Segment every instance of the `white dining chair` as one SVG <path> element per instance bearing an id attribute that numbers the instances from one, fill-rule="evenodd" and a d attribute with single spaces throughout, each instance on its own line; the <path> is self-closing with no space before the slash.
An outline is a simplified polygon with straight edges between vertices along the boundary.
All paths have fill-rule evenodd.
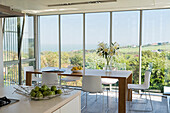
<path id="1" fill-rule="evenodd" d="M 105 85 L 109 85 L 110 92 L 111 90 L 112 92 L 112 85 L 116 85 L 116 84 L 118 81 L 118 79 L 102 78 L 102 84 Z M 112 68 L 113 71 L 118 70 L 126 70 L 126 64 L 124 63 L 114 63 L 114 68 Z M 115 92 L 116 97 L 116 101 L 118 101 L 118 94 L 115 90 L 116 94 Z"/>
<path id="2" fill-rule="evenodd" d="M 118 79 L 115 79 L 105 78 L 100 79 L 102 80 L 102 84 L 105 85 L 109 85 L 110 92 L 112 89 L 112 85 L 117 83 L 118 81 Z M 113 71 L 116 69 L 112 68 Z M 105 68 L 102 69 L 105 70 Z"/>
<path id="3" fill-rule="evenodd" d="M 109 85 L 110 92 L 112 89 L 112 85 L 117 83 L 118 81 L 118 79 L 114 79 L 106 78 L 102 78 L 102 84 L 107 85 Z"/>
<path id="4" fill-rule="evenodd" d="M 109 85 L 111 87 L 109 88 L 111 92 L 112 90 L 112 85 L 117 83 L 118 81 L 118 79 L 115 79 L 105 78 L 100 79 L 102 80 L 102 84 L 105 85 Z M 118 99 L 117 96 L 118 98 L 118 94 L 115 90 L 116 99 L 116 103 Z M 108 94 L 108 89 L 106 89 L 107 91 Z"/>
<path id="5" fill-rule="evenodd" d="M 145 93 L 146 96 L 146 90 L 147 90 L 149 89 L 150 85 L 150 80 L 151 72 L 150 71 L 146 71 L 145 73 L 145 77 L 144 82 L 143 84 L 128 84 L 128 89 L 135 90 L 143 90 Z M 149 95 L 150 102 L 151 108 L 151 110 L 143 110 L 133 109 L 131 108 L 133 103 L 134 102 L 130 102 L 130 109 L 128 110 L 133 111 L 148 112 L 152 112 L 153 110 L 152 100 L 151 99 L 150 92 L 148 91 Z M 137 102 L 139 103 L 134 103 L 137 104 L 148 104 L 146 103 L 141 103 Z M 146 99 L 147 101 L 147 98 Z"/>
<path id="6" fill-rule="evenodd" d="M 56 73 L 46 72 L 42 72 L 42 85 L 44 85 L 44 84 L 48 86 L 57 85 L 58 85 L 58 75 Z"/>
<path id="7" fill-rule="evenodd" d="M 26 81 L 26 72 L 29 71 L 34 71 L 34 67 L 32 66 L 26 66 L 28 67 L 24 67 L 24 81 Z M 42 80 L 42 78 L 38 77 L 34 74 L 32 74 L 32 82 L 40 83 Z"/>
<path id="8" fill-rule="evenodd" d="M 82 107 L 82 110 L 87 107 L 87 93 L 97 93 L 95 94 L 99 93 L 103 93 L 102 84 L 101 80 L 101 76 L 85 76 L 84 74 L 82 81 L 82 91 L 85 92 L 86 92 L 86 102 L 85 106 Z M 109 102 L 108 97 L 108 91 L 107 93 L 107 111 L 109 107 L 108 102 L 109 104 L 108 100 Z M 97 99 L 97 94 L 96 96 L 96 101 Z"/>
<path id="9" fill-rule="evenodd" d="M 102 78 L 102 84 L 107 85 L 109 85 L 110 91 L 112 90 L 112 85 L 117 83 L 118 81 L 118 79 Z M 114 67 L 112 67 L 112 71 L 119 70 L 126 70 L 126 64 L 124 63 L 114 63 Z"/>
<path id="10" fill-rule="evenodd" d="M 61 78 L 61 81 L 68 83 L 69 82 L 74 82 L 76 85 L 77 87 L 77 81 L 81 79 L 81 77 L 75 77 L 69 76 L 71 77 L 67 76 L 63 78 Z M 68 66 L 67 70 L 68 69 L 69 72 L 73 66 Z"/>

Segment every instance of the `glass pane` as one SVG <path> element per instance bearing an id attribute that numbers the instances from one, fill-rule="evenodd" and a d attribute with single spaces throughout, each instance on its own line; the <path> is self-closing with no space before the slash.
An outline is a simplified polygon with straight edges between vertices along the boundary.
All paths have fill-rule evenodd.
<path id="1" fill-rule="evenodd" d="M 58 15 L 54 15 L 50 16 L 40 16 L 40 39 L 41 51 L 40 56 L 41 54 L 41 68 L 46 67 L 59 67 L 59 57 L 58 50 L 59 52 L 58 46 L 59 48 L 58 35 Z"/>
<path id="2" fill-rule="evenodd" d="M 161 90 L 163 89 L 163 85 L 170 85 L 170 31 L 169 33 L 170 27 L 170 9 L 163 9 L 161 10 L 147 10 L 143 11 L 143 35 L 142 46 L 143 44 L 142 51 L 142 77 L 144 80 L 144 71 L 148 69 L 150 69 L 152 70 L 151 79 L 151 88 L 153 89 L 157 89 Z"/>
<path id="3" fill-rule="evenodd" d="M 72 65 L 73 66 L 83 66 L 83 15 L 81 14 L 75 14 L 73 15 L 62 15 L 61 18 L 61 52 L 62 50 L 61 57 L 61 67 L 67 67 Z"/>
<path id="4" fill-rule="evenodd" d="M 17 28 L 17 18 L 6 18 L 5 21 L 4 33 L 3 48 L 3 61 L 9 61 L 18 60 L 18 43 Z"/>
<path id="5" fill-rule="evenodd" d="M 9 65 L 5 64 L 4 65 L 3 71 L 4 75 L 4 83 L 6 86 L 11 85 L 19 84 L 19 83 L 18 79 L 19 81 L 18 74 L 18 64 L 16 63 L 14 64 L 7 64 Z"/>
<path id="6" fill-rule="evenodd" d="M 22 44 L 22 49 L 21 51 L 22 57 L 20 58 L 25 59 L 31 59 L 35 58 L 34 55 L 34 21 L 33 17 L 26 17 L 24 31 L 23 39 Z"/>
<path id="7" fill-rule="evenodd" d="M 21 21 L 20 20 L 20 18 L 15 17 L 13 18 L 5 18 L 4 36 L 3 45 L 3 57 L 4 65 L 3 69 L 4 79 L 4 83 L 5 85 L 18 84 L 18 61 L 17 63 L 18 57 L 18 39 L 17 30 L 18 32 L 17 26 L 17 22 Z M 20 26 L 20 23 L 19 24 Z"/>
<path id="8" fill-rule="evenodd" d="M 112 23 L 113 29 L 112 34 L 113 32 L 113 40 L 112 38 L 113 43 L 116 42 L 118 43 L 120 47 L 118 56 L 113 57 L 112 63 L 115 68 L 121 70 L 132 70 L 133 72 L 133 79 L 134 83 L 138 83 L 139 71 L 139 23 L 140 15 L 139 11 L 127 11 L 123 12 L 114 12 L 112 13 L 113 17 Z"/>
<path id="9" fill-rule="evenodd" d="M 110 16 L 108 12 L 106 13 L 89 13 L 85 15 L 85 20 L 86 26 L 85 24 L 86 29 L 86 33 L 85 34 L 86 38 L 85 43 L 86 50 L 85 54 L 86 60 L 85 67 L 88 69 L 103 69 L 103 68 L 105 64 L 105 59 L 101 57 L 96 54 L 96 50 L 98 46 L 99 43 L 102 42 L 109 43 L 109 32 L 110 32 L 109 28 L 110 20 L 109 22 Z"/>

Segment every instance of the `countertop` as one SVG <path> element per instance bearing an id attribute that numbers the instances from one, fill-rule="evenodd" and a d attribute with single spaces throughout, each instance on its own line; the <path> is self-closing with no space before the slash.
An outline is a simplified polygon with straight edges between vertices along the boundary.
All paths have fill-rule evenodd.
<path id="1" fill-rule="evenodd" d="M 12 94 L 14 90 L 13 86 L 8 86 L 6 87 L 0 87 L 0 97 L 6 96 L 8 98 L 17 99 L 21 100 L 19 102 L 12 104 L 7 105 L 0 108 L 0 113 L 50 113 L 63 106 L 70 101 L 76 97 L 80 95 L 81 95 L 81 91 L 77 91 L 77 90 L 72 91 L 69 95 L 62 95 L 58 97 L 53 98 L 48 100 L 35 101 L 30 99 L 30 98 L 17 94 L 16 93 Z"/>

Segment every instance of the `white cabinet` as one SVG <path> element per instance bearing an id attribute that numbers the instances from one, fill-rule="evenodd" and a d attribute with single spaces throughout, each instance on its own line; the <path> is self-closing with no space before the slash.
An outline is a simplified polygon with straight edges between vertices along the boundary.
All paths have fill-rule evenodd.
<path id="1" fill-rule="evenodd" d="M 81 111 L 80 104 L 81 106 L 79 96 L 77 97 L 62 107 L 61 108 L 61 113 L 80 113 L 81 112 L 80 109 Z"/>
<path id="2" fill-rule="evenodd" d="M 78 96 L 63 106 L 59 109 L 53 112 L 54 113 L 81 113 L 81 98 L 82 97 Z"/>

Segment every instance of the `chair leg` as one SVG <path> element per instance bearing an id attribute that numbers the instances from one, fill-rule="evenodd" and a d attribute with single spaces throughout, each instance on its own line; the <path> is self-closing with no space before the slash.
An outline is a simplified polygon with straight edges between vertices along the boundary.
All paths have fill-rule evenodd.
<path id="1" fill-rule="evenodd" d="M 136 104 L 134 103 L 141 104 L 147 104 L 148 103 L 146 91 L 144 89 L 144 94 L 141 93 L 140 95 L 140 99 L 142 99 L 142 95 L 145 95 L 145 102 L 132 102 L 132 104 Z"/>
<path id="2" fill-rule="evenodd" d="M 131 112 L 132 102 L 132 101 L 129 101 L 129 109 Z M 130 99 L 132 95 L 132 91 L 130 91 L 131 95 L 130 93 Z"/>
<path id="3" fill-rule="evenodd" d="M 87 91 L 86 93 L 86 98 L 85 102 L 86 100 L 85 107 L 84 105 L 81 109 L 81 111 L 87 107 Z"/>
<path id="4" fill-rule="evenodd" d="M 109 84 L 110 88 L 110 92 L 112 89 L 112 84 Z"/>
<path id="5" fill-rule="evenodd" d="M 97 101 L 97 92 L 96 95 L 96 100 L 94 101 Z"/>
<path id="6" fill-rule="evenodd" d="M 146 92 L 145 90 L 145 95 L 146 103 L 148 103 Z"/>
<path id="7" fill-rule="evenodd" d="M 86 93 L 86 108 L 87 106 L 87 91 Z"/>
<path id="8" fill-rule="evenodd" d="M 169 105 L 169 101 L 170 97 L 169 96 L 165 97 L 167 98 L 167 109 L 168 113 L 170 113 Z"/>
<path id="9" fill-rule="evenodd" d="M 116 100 L 117 103 L 118 101 L 118 94 L 119 94 L 117 90 L 115 90 Z"/>
<path id="10" fill-rule="evenodd" d="M 103 93 L 103 106 L 104 104 L 104 91 Z"/>
<path id="11" fill-rule="evenodd" d="M 145 102 L 141 102 L 140 104 L 147 104 L 148 103 L 146 91 L 144 89 L 144 94 L 140 94 L 140 99 L 142 99 L 142 95 L 145 95 Z"/>
<path id="12" fill-rule="evenodd" d="M 107 91 L 107 106 L 106 113 L 109 111 L 109 101 L 108 90 Z"/>
<path id="13" fill-rule="evenodd" d="M 61 87 L 61 76 L 59 76 L 59 80 L 60 82 L 59 83 Z"/>
<path id="14" fill-rule="evenodd" d="M 108 100 L 109 102 L 108 95 L 108 89 L 107 92 L 107 109 L 108 107 Z"/>
<path id="15" fill-rule="evenodd" d="M 149 91 L 149 95 L 151 107 L 151 111 L 153 111 L 153 107 L 151 98 L 150 93 Z"/>
<path id="16" fill-rule="evenodd" d="M 152 112 L 153 110 L 152 100 L 151 99 L 150 93 L 149 91 L 149 96 L 150 100 L 151 110 L 141 110 L 131 109 L 132 107 L 132 102 L 128 101 L 130 102 L 130 106 L 129 104 L 130 107 L 129 110 L 132 111 L 147 112 Z M 142 103 L 138 103 L 139 104 L 144 104 Z M 146 91 L 145 94 L 146 96 Z M 147 104 L 146 102 L 145 104 Z M 146 98 L 147 100 L 147 97 Z M 136 103 L 136 104 L 137 104 L 137 103 Z"/>

